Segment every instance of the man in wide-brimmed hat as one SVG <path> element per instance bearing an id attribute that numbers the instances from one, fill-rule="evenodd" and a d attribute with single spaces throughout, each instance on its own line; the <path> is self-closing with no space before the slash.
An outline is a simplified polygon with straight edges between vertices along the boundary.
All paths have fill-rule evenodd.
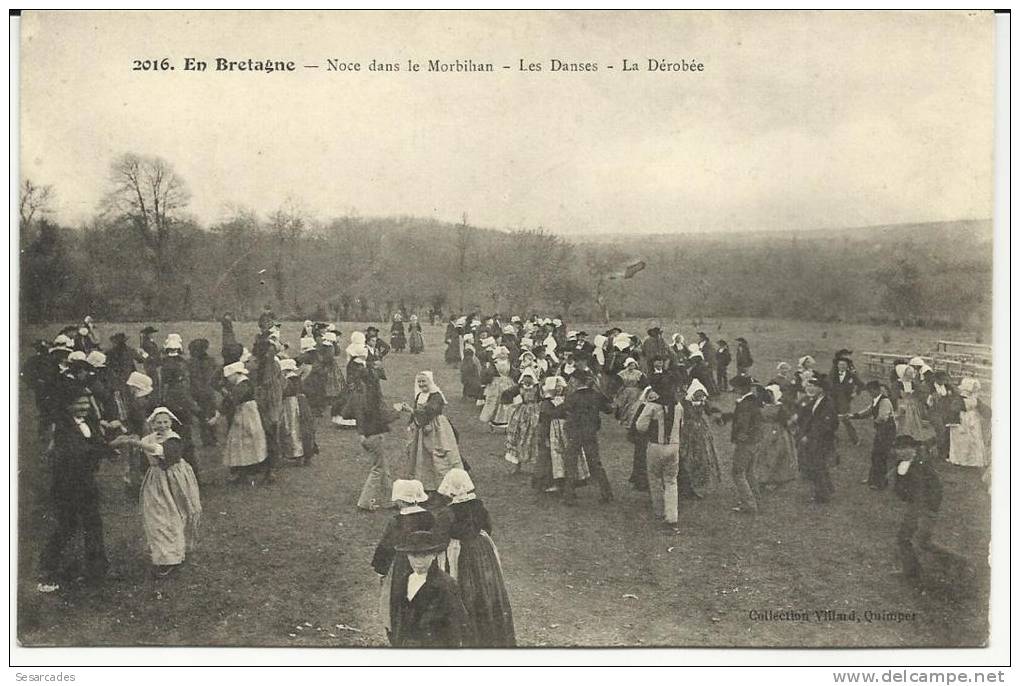
<path id="1" fill-rule="evenodd" d="M 140 333 L 140 355 L 144 370 L 146 375 L 150 377 L 158 388 L 159 384 L 158 380 L 159 374 L 158 372 L 161 364 L 161 351 L 159 346 L 153 338 L 153 334 L 157 333 L 158 329 L 150 325 L 142 329 Z"/>
<path id="2" fill-rule="evenodd" d="M 662 337 L 662 333 L 661 326 L 656 322 L 652 322 L 647 330 L 647 336 L 641 345 L 641 358 L 645 374 L 650 374 L 650 361 L 656 357 L 660 357 L 668 361 L 670 360 L 669 347 L 665 340 Z"/>
<path id="3" fill-rule="evenodd" d="M 61 410 L 54 418 L 55 423 L 52 446 L 49 455 L 52 472 L 52 504 L 55 509 L 55 526 L 40 556 L 40 581 L 37 588 L 40 592 L 49 593 L 60 589 L 59 571 L 64 550 L 80 529 L 83 533 L 85 560 L 85 576 L 92 581 L 99 581 L 106 573 L 108 566 L 103 540 L 103 525 L 99 507 L 99 490 L 95 477 L 101 460 L 111 457 L 112 453 L 93 414 L 92 398 L 84 387 L 69 390 L 60 398 Z"/>
<path id="4" fill-rule="evenodd" d="M 419 647 L 457 648 L 471 645 L 471 631 L 468 618 L 457 583 L 450 575 L 440 569 L 436 562 L 437 554 L 447 547 L 448 540 L 436 533 L 429 531 L 417 531 L 408 534 L 396 547 L 396 551 L 407 556 L 411 569 L 405 591 L 392 609 L 390 638 L 393 646 L 398 648 Z"/>

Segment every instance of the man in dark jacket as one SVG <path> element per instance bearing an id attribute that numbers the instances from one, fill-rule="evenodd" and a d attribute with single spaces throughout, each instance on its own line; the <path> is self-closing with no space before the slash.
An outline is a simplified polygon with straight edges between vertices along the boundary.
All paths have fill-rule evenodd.
<path id="1" fill-rule="evenodd" d="M 400 589 L 399 602 L 393 603 L 391 611 L 392 628 L 390 638 L 393 646 L 399 648 L 425 647 L 440 648 L 458 648 L 472 645 L 472 630 L 457 582 L 448 574 L 440 569 L 436 562 L 436 555 L 447 548 L 448 542 L 444 537 L 430 531 L 417 531 L 407 535 L 396 547 L 396 553 L 406 555 L 411 567 L 406 589 Z"/>
<path id="2" fill-rule="evenodd" d="M 188 342 L 189 356 L 187 367 L 191 395 L 197 409 L 196 413 L 202 442 L 204 446 L 215 446 L 217 442 L 216 430 L 208 422 L 215 416 L 217 403 L 216 393 L 214 388 L 222 368 L 212 356 L 208 354 L 209 340 L 200 338 Z"/>
<path id="3" fill-rule="evenodd" d="M 831 397 L 838 415 L 849 415 L 851 411 L 851 406 L 853 399 L 858 393 L 861 387 L 861 383 L 853 367 L 852 361 L 846 357 L 841 357 L 836 359 L 830 381 L 831 385 Z M 852 422 L 844 416 L 842 423 L 846 430 L 848 437 L 855 446 L 860 442 Z"/>
<path id="4" fill-rule="evenodd" d="M 716 370 L 717 392 L 726 392 L 728 389 L 728 367 L 732 361 L 732 356 L 728 344 L 725 340 L 721 339 L 717 341 L 716 360 Z"/>
<path id="5" fill-rule="evenodd" d="M 92 402 L 87 392 L 80 388 L 72 393 L 70 389 L 62 399 L 62 409 L 56 417 L 52 447 L 48 456 L 52 472 L 52 493 L 56 524 L 41 554 L 39 591 L 48 593 L 59 590 L 59 568 L 63 550 L 80 529 L 83 533 L 85 554 L 86 576 L 94 580 L 101 579 L 106 573 L 108 565 L 103 542 L 103 525 L 99 507 L 99 492 L 95 477 L 100 461 L 113 455 L 92 412 Z"/>
<path id="6" fill-rule="evenodd" d="M 142 362 L 145 374 L 150 377 L 153 381 L 154 386 L 158 389 L 159 385 L 159 371 L 161 364 L 161 352 L 159 346 L 151 336 L 159 331 L 155 327 L 147 326 L 141 330 L 140 348 L 142 355 Z"/>
<path id="7" fill-rule="evenodd" d="M 901 435 L 894 440 L 897 463 L 894 491 L 906 504 L 903 520 L 897 532 L 897 541 L 904 575 L 909 578 L 915 578 L 920 575 L 921 567 L 914 544 L 914 540 L 922 550 L 931 551 L 936 549 L 931 540 L 936 516 L 941 507 L 943 492 L 942 484 L 938 472 L 928 463 L 926 447 L 907 435 Z"/>
<path id="8" fill-rule="evenodd" d="M 963 401 L 955 387 L 950 384 L 948 375 L 942 370 L 934 372 L 932 376 L 931 392 L 928 396 L 927 403 L 929 410 L 929 420 L 935 434 L 937 455 L 939 459 L 948 460 L 950 443 L 949 425 L 958 424 L 960 420 L 960 414 L 963 407 Z"/>
<path id="9" fill-rule="evenodd" d="M 670 360 L 669 349 L 668 345 L 662 337 L 661 328 L 656 324 L 647 330 L 648 337 L 641 343 L 641 356 L 644 374 L 651 374 L 651 359 L 660 358 L 666 361 L 667 365 Z"/>
<path id="10" fill-rule="evenodd" d="M 760 404 L 753 390 L 750 377 L 742 375 L 732 378 L 730 383 L 738 398 L 735 406 L 731 431 L 731 440 L 734 445 L 734 451 L 732 461 L 732 476 L 740 503 L 732 511 L 744 514 L 755 514 L 758 510 L 759 489 L 755 475 L 754 463 L 756 451 L 762 435 L 762 421 Z"/>
<path id="11" fill-rule="evenodd" d="M 135 360 L 137 352 L 126 345 L 126 334 L 118 332 L 111 337 L 112 346 L 106 354 L 108 367 L 113 381 L 118 389 L 124 385 L 132 372 L 136 371 Z"/>
<path id="12" fill-rule="evenodd" d="M 567 441 L 564 457 L 564 469 L 566 474 L 575 474 L 582 450 L 592 476 L 600 488 L 602 501 L 607 502 L 613 499 L 612 490 L 606 473 L 601 463 L 598 439 L 598 432 L 601 427 L 600 413 L 610 413 L 612 408 L 610 399 L 595 387 L 594 379 L 589 367 L 590 353 L 581 352 L 574 355 L 573 362 L 575 370 L 571 376 L 574 391 L 568 394 L 563 403 L 554 410 L 553 418 L 566 419 L 564 427 Z M 564 480 L 564 503 L 572 506 L 577 503 L 573 480 L 568 478 Z"/>
<path id="13" fill-rule="evenodd" d="M 829 471 L 830 463 L 834 461 L 835 445 L 835 434 L 838 423 L 838 417 L 834 403 L 827 393 L 828 382 L 825 375 L 812 377 L 804 382 L 804 388 L 808 397 L 803 407 L 803 416 L 799 417 L 800 431 L 799 455 L 804 462 L 806 472 L 812 483 L 812 503 L 827 503 L 835 491 Z"/>

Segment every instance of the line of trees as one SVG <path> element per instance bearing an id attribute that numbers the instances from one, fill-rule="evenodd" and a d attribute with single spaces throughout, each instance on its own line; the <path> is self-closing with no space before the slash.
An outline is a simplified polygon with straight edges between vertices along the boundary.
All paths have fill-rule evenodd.
<path id="1" fill-rule="evenodd" d="M 52 219 L 56 190 L 25 180 L 20 188 L 21 312 L 26 322 L 72 319 L 87 313 L 106 320 L 217 318 L 225 311 L 252 318 L 267 304 L 283 317 L 343 320 L 385 320 L 395 312 L 555 312 L 575 318 L 659 317 L 685 319 L 718 316 L 773 317 L 987 328 L 991 320 L 991 222 L 968 222 L 832 234 L 817 232 L 784 240 L 770 234 L 737 236 L 626 236 L 611 242 L 570 242 L 541 227 L 500 231 L 472 226 L 465 215 L 457 225 L 413 217 L 367 218 L 352 211 L 341 217 L 318 220 L 292 198 L 264 216 L 246 207 L 233 207 L 223 220 L 204 226 L 188 213 L 190 189 L 168 161 L 152 156 L 124 154 L 111 163 L 108 190 L 94 216 L 80 227 L 61 226 Z M 626 282 L 609 277 L 634 258 L 645 260 L 648 267 Z"/>

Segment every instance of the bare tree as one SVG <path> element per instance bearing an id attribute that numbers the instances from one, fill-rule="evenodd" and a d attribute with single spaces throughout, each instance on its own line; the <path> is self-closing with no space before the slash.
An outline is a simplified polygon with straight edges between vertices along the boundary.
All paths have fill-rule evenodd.
<path id="1" fill-rule="evenodd" d="M 286 307 L 287 281 L 294 282 L 294 273 L 297 260 L 297 245 L 306 225 L 305 213 L 294 199 L 288 198 L 280 208 L 270 215 L 268 223 L 276 248 L 274 255 L 274 277 L 277 306 L 281 308 Z"/>
<path id="2" fill-rule="evenodd" d="M 42 186 L 36 185 L 29 179 L 25 179 L 21 186 L 19 208 L 21 226 L 25 228 L 30 227 L 35 219 L 45 217 L 53 213 L 52 204 L 55 195 L 51 185 Z"/>
<path id="3" fill-rule="evenodd" d="M 169 253 L 173 230 L 190 198 L 187 188 L 170 163 L 158 157 L 127 153 L 116 159 L 111 166 L 111 188 L 105 199 L 106 210 L 128 218 L 145 246 L 147 260 L 152 271 L 155 288 L 155 302 L 160 309 L 169 303 L 172 264 Z"/>
<path id="4" fill-rule="evenodd" d="M 460 311 L 463 312 L 464 308 L 464 293 L 467 276 L 467 254 L 473 242 L 473 231 L 467 223 L 467 214 L 463 213 L 461 224 L 457 226 L 455 244 L 457 259 L 456 267 L 457 271 L 457 281 L 459 294 L 458 303 Z"/>

